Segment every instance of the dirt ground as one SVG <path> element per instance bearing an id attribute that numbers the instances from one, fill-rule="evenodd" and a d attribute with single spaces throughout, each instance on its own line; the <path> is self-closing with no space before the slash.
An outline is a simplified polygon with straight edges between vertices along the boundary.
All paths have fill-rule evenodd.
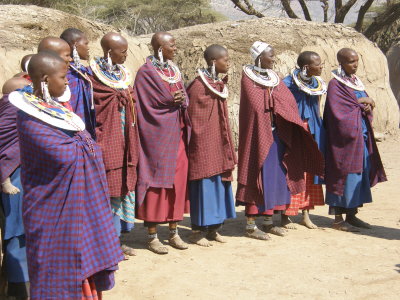
<path id="1" fill-rule="evenodd" d="M 312 299 L 391 300 L 400 298 L 400 215 L 399 204 L 400 184 L 400 166 L 399 151 L 400 139 L 396 137 L 378 144 L 381 152 L 389 181 L 373 188 L 374 202 L 365 206 L 360 210 L 359 217 L 374 225 L 373 229 L 355 233 L 340 232 L 330 229 L 332 220 L 327 214 L 328 207 L 318 207 L 312 214 L 312 218 L 320 228 L 315 230 L 309 230 L 301 226 L 296 230 L 290 231 L 287 237 L 275 237 L 270 241 L 259 241 L 243 237 L 245 222 L 243 208 L 237 208 L 238 219 L 227 221 L 221 233 L 227 237 L 228 244 L 215 244 L 210 248 L 203 248 L 192 244 L 188 250 L 182 251 L 171 248 L 168 255 L 159 256 L 146 249 L 146 235 L 142 224 L 138 223 L 129 236 L 128 244 L 137 248 L 138 255 L 120 264 L 120 269 L 116 276 L 116 287 L 104 295 L 105 300 L 144 299 L 240 299 Z M 190 229 L 190 219 L 187 215 L 179 228 L 183 239 L 187 240 Z M 161 227 L 159 234 L 159 238 L 166 239 L 168 234 L 167 227 Z"/>

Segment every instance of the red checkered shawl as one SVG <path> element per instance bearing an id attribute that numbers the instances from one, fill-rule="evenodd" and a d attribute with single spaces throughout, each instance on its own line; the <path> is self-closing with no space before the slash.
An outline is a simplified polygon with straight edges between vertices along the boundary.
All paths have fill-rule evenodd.
<path id="1" fill-rule="evenodd" d="M 241 96 L 239 116 L 239 142 L 238 189 L 236 197 L 238 201 L 263 203 L 262 188 L 259 179 L 262 166 L 267 156 L 273 141 L 270 113 L 272 111 L 274 115 L 279 137 L 285 145 L 285 151 L 283 163 L 287 170 L 287 183 L 292 194 L 297 194 L 305 190 L 304 172 L 323 176 L 324 163 L 323 158 L 312 136 L 304 126 L 299 114 L 296 102 L 292 94 L 282 81 L 272 91 L 254 82 L 243 73 L 241 84 Z"/>
<path id="2" fill-rule="evenodd" d="M 138 127 L 140 140 L 140 150 L 138 169 L 137 198 L 136 199 L 139 206 L 144 199 L 146 192 L 149 187 L 162 188 L 172 188 L 175 177 L 178 149 L 181 133 L 181 117 L 185 120 L 188 141 L 190 138 L 190 122 L 186 108 L 186 103 L 181 107 L 175 106 L 173 96 L 149 59 L 146 62 L 139 70 L 135 79 L 135 98 L 137 102 Z M 184 86 L 182 81 L 179 85 Z"/>
<path id="3" fill-rule="evenodd" d="M 10 103 L 8 99 L 8 95 L 4 95 L 2 99 L 0 99 L 0 183 L 4 182 L 16 169 L 20 164 L 20 152 L 17 129 L 16 121 L 17 113 L 17 108 Z"/>
<path id="4" fill-rule="evenodd" d="M 132 126 L 135 117 L 132 112 L 134 112 L 133 87 L 123 90 L 117 90 L 107 86 L 102 83 L 95 77 L 90 77 L 92 81 L 96 115 L 96 131 L 97 143 L 101 146 L 107 177 L 111 197 L 116 197 L 125 196 L 128 192 L 135 190 L 136 180 L 136 168 L 138 160 L 138 139 L 137 126 Z M 125 107 L 125 118 L 124 135 L 122 129 L 121 110 Z M 114 171 L 118 172 L 119 176 L 112 176 Z"/>
<path id="5" fill-rule="evenodd" d="M 187 90 L 190 101 L 188 110 L 192 125 L 191 139 L 189 145 L 189 180 L 197 180 L 232 171 L 237 161 L 233 143 L 229 121 L 229 116 L 227 104 L 227 100 L 220 97 L 208 89 L 199 76 L 190 85 Z M 211 86 L 217 90 L 222 92 L 225 82 L 220 82 L 214 83 L 211 79 L 207 79 Z"/>
<path id="6" fill-rule="evenodd" d="M 336 79 L 332 79 L 329 84 L 328 88 L 327 99 L 324 111 L 324 123 L 327 135 L 326 154 L 326 174 L 325 179 L 327 191 L 339 195 L 343 195 L 344 187 L 346 178 L 349 173 L 360 173 L 363 169 L 364 140 L 362 130 L 362 116 L 366 122 L 368 131 L 368 139 L 367 146 L 371 163 L 370 176 L 371 187 L 377 183 L 387 181 L 386 176 L 375 140 L 372 125 L 372 112 L 365 114 L 363 111 L 363 104 L 359 104 L 353 89 L 348 87 Z"/>

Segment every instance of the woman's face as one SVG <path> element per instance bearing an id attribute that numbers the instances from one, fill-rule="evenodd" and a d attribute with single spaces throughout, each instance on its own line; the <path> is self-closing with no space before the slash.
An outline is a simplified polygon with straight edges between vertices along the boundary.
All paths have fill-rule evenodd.
<path id="1" fill-rule="evenodd" d="M 60 68 L 55 72 L 47 76 L 44 80 L 47 82 L 50 95 L 53 97 L 61 97 L 64 93 L 68 84 L 68 81 L 66 77 L 67 73 L 68 67 L 67 65 L 60 65 Z"/>
<path id="2" fill-rule="evenodd" d="M 323 68 L 323 64 L 320 57 L 315 55 L 311 57 L 310 62 L 309 64 L 305 66 L 307 70 L 307 76 L 309 77 L 316 76 L 320 76 L 322 73 Z"/>
<path id="3" fill-rule="evenodd" d="M 175 38 L 170 38 L 169 40 L 165 42 L 163 46 L 161 47 L 164 60 L 170 60 L 172 61 L 176 55 L 177 49 Z"/>
<path id="4" fill-rule="evenodd" d="M 86 36 L 84 34 L 76 43 L 76 48 L 80 59 L 85 60 L 89 60 L 89 42 Z"/>
<path id="5" fill-rule="evenodd" d="M 230 66 L 229 55 L 227 51 L 224 51 L 218 59 L 214 60 L 215 64 L 215 68 L 217 73 L 221 73 L 225 74 L 228 73 L 229 67 Z"/>
<path id="6" fill-rule="evenodd" d="M 342 68 L 345 72 L 347 75 L 351 75 L 356 74 L 358 68 L 359 58 L 357 53 L 355 52 L 349 52 L 348 54 L 344 56 L 343 60 L 341 63 Z"/>
<path id="7" fill-rule="evenodd" d="M 128 45 L 126 42 L 123 42 L 119 43 L 112 48 L 109 53 L 113 64 L 121 64 L 125 63 L 128 53 L 127 54 L 128 49 Z"/>
<path id="8" fill-rule="evenodd" d="M 261 68 L 266 69 L 273 69 L 275 62 L 275 53 L 273 48 L 271 48 L 271 49 L 263 51 L 260 55 L 259 59 L 260 59 Z"/>

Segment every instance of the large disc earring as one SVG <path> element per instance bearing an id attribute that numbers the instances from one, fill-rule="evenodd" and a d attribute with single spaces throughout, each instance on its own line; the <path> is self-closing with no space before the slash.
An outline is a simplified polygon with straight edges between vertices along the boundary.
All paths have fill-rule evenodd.
<path id="1" fill-rule="evenodd" d="M 164 59 L 162 51 L 162 47 L 161 46 L 158 50 L 158 57 L 161 64 L 164 64 Z"/>
<path id="2" fill-rule="evenodd" d="M 80 58 L 79 54 L 77 50 L 76 43 L 73 47 L 73 51 L 72 51 L 74 63 L 77 68 L 80 69 L 82 65 L 81 64 Z"/>

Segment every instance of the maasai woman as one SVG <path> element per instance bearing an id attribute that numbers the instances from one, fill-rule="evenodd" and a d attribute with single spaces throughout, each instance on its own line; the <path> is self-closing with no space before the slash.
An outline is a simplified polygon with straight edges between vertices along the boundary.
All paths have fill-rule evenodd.
<path id="1" fill-rule="evenodd" d="M 257 239 L 266 240 L 270 238 L 267 232 L 281 236 L 285 235 L 285 230 L 273 225 L 272 217 L 274 213 L 282 213 L 289 207 L 291 194 L 296 194 L 305 191 L 304 172 L 321 175 L 323 171 L 323 157 L 311 135 L 304 126 L 299 114 L 296 102 L 292 94 L 272 69 L 274 64 L 275 56 L 273 48 L 268 44 L 261 42 L 255 42 L 249 51 L 256 65 L 248 65 L 244 67 L 241 84 L 241 97 L 239 117 L 239 153 L 237 203 L 246 206 L 245 211 L 247 218 L 246 236 Z M 255 218 L 260 215 L 264 216 L 263 231 L 259 230 L 255 223 Z"/>
<path id="2" fill-rule="evenodd" d="M 88 75 L 92 75 L 90 68 L 85 67 L 82 63 L 82 61 L 89 61 L 89 42 L 85 34 L 80 30 L 73 28 L 68 28 L 61 34 L 60 38 L 66 41 L 69 45 L 71 50 L 70 54 L 73 60 L 70 64 L 67 76 L 71 93 L 71 97 L 69 102 L 73 110 L 85 123 L 86 129 L 95 140 L 95 131 L 96 123 L 93 96 L 93 92 L 92 83 Z"/>
<path id="3" fill-rule="evenodd" d="M 233 171 L 237 161 L 229 121 L 229 115 L 227 103 L 228 91 L 226 83 L 227 77 L 220 79 L 217 74 L 228 72 L 229 64 L 229 58 L 228 51 L 220 45 L 210 45 L 205 51 L 203 56 L 209 68 L 197 70 L 199 75 L 190 85 L 187 90 L 190 101 L 188 110 L 192 126 L 192 132 L 189 147 L 190 209 L 192 228 L 191 242 L 206 247 L 212 245 L 207 239 L 222 242 L 226 242 L 217 231 L 225 220 L 236 216 L 231 184 Z M 206 239 L 202 233 L 206 232 Z"/>
<path id="4" fill-rule="evenodd" d="M 9 102 L 8 95 L 12 92 L 25 86 L 31 83 L 22 77 L 16 77 L 7 81 L 4 85 L 2 91 L 3 97 L 0 101 L 0 171 L 1 195 L 0 208 L 4 214 L 5 220 L 2 243 L 4 251 L 3 261 L 4 273 L 5 277 L 3 283 L 7 283 L 7 295 L 19 299 L 27 299 L 29 296 L 29 281 L 26 252 L 24 228 L 22 218 L 22 203 L 23 193 L 20 176 L 20 151 L 18 138 L 16 118 L 18 109 Z M 3 284 L 0 284 L 0 295 L 1 289 Z"/>
<path id="5" fill-rule="evenodd" d="M 284 82 L 291 92 L 296 100 L 300 116 L 306 126 L 316 141 L 321 152 L 324 153 L 325 139 L 325 134 L 320 113 L 319 105 L 321 96 L 326 93 L 327 86 L 320 76 L 322 72 L 323 66 L 320 56 L 316 52 L 306 51 L 300 54 L 297 60 L 298 67 L 288 76 L 284 80 Z M 306 191 L 291 197 L 291 202 L 290 206 L 282 217 L 282 222 L 284 227 L 290 229 L 296 229 L 295 225 L 291 221 L 288 216 L 297 215 L 300 208 L 303 216 L 301 224 L 308 228 L 313 229 L 318 228 L 310 219 L 308 211 L 318 205 L 324 205 L 324 201 L 321 180 L 317 177 L 314 178 L 311 174 L 305 173 Z"/>
<path id="6" fill-rule="evenodd" d="M 333 225 L 334 229 L 346 231 L 358 231 L 357 227 L 369 229 L 370 225 L 356 217 L 358 210 L 363 204 L 372 202 L 371 187 L 380 182 L 386 181 L 386 177 L 374 136 L 372 125 L 372 111 L 375 106 L 374 101 L 366 94 L 364 86 L 360 79 L 355 75 L 358 68 L 359 57 L 353 49 L 343 48 L 336 54 L 340 67 L 332 72 L 333 78 L 329 84 L 324 113 L 324 122 L 327 134 L 326 153 L 326 174 L 325 178 L 327 191 L 326 202 L 329 206 L 329 214 L 336 216 Z M 346 220 L 343 219 L 342 214 L 346 214 Z"/>
<path id="7" fill-rule="evenodd" d="M 171 34 L 164 32 L 159 32 L 154 34 L 151 41 L 154 51 L 154 55 L 147 58 L 146 63 L 139 69 L 135 81 L 135 97 L 137 101 L 139 135 L 140 139 L 140 153 L 139 157 L 137 193 L 138 193 L 137 217 L 145 221 L 149 235 L 148 245 L 150 250 L 159 254 L 167 254 L 169 249 L 160 242 L 157 236 L 157 224 L 164 223 L 169 223 L 169 244 L 178 249 L 187 249 L 188 245 L 181 240 L 177 228 L 177 223 L 182 220 L 188 198 L 187 188 L 188 168 L 187 146 L 190 135 L 190 123 L 187 111 L 188 100 L 179 68 L 172 62 L 177 50 L 175 39 Z"/>
<path id="8" fill-rule="evenodd" d="M 127 57 L 128 47 L 127 40 L 119 34 L 111 32 L 105 35 L 101 40 L 101 45 L 104 53 L 104 57 L 96 57 L 90 61 L 90 66 L 94 76 L 91 76 L 96 114 L 96 138 L 102 149 L 104 162 L 111 199 L 111 204 L 114 217 L 114 225 L 118 235 L 129 233 L 134 226 L 135 216 L 135 199 L 136 169 L 138 158 L 138 140 L 133 90 L 131 86 L 133 79 L 129 70 L 123 65 Z M 122 243 L 125 237 L 121 236 L 122 248 L 127 257 L 135 255 L 134 249 Z"/>
<path id="9" fill-rule="evenodd" d="M 113 228 L 104 168 L 100 149 L 84 128 L 84 122 L 53 99 L 62 95 L 67 84 L 67 64 L 58 56 L 44 52 L 33 56 L 27 70 L 33 82 L 33 93 L 22 92 L 14 92 L 9 95 L 10 102 L 18 108 L 17 125 L 21 155 L 21 179 L 24 192 L 23 201 L 23 220 L 25 228 L 31 299 L 96 299 L 100 298 L 101 291 L 111 289 L 114 284 L 114 272 L 123 256 L 118 244 L 118 239 Z"/>

